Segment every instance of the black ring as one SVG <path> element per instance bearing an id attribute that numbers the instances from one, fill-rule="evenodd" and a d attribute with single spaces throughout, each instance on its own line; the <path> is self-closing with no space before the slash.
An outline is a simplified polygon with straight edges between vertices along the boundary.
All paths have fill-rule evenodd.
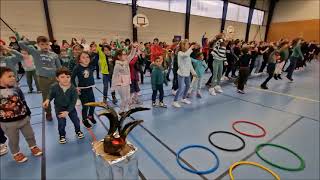
<path id="1" fill-rule="evenodd" d="M 208 137 L 208 139 L 210 143 L 210 144 L 219 149 L 225 151 L 233 152 L 242 150 L 245 146 L 245 141 L 239 136 L 233 133 L 225 131 L 216 131 L 211 133 L 210 133 Z M 215 134 L 218 134 L 219 133 L 229 134 L 236 137 L 241 140 L 242 144 L 242 146 L 238 148 L 234 149 L 229 149 L 223 148 L 214 144 L 211 140 L 211 136 Z"/>

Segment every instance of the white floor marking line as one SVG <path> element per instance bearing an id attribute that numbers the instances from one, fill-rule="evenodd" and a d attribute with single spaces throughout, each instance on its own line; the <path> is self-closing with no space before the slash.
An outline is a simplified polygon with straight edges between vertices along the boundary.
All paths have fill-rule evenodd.
<path id="1" fill-rule="evenodd" d="M 270 90 L 266 90 L 254 87 L 248 87 L 259 91 L 263 91 L 276 94 L 290 97 L 301 100 L 309 101 L 319 103 L 320 101 L 312 99 L 299 96 L 292 95 L 278 92 Z"/>

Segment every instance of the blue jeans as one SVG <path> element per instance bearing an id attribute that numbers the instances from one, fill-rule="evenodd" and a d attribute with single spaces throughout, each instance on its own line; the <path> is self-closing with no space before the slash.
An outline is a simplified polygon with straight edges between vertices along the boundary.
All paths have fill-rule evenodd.
<path id="1" fill-rule="evenodd" d="M 295 57 L 291 56 L 290 59 L 290 64 L 288 68 L 287 69 L 287 73 L 288 71 L 287 76 L 287 77 L 291 79 L 292 77 L 292 75 L 296 67 L 296 66 L 298 59 L 299 58 Z"/>
<path id="2" fill-rule="evenodd" d="M 78 117 L 76 109 L 74 108 L 68 115 L 74 125 L 75 129 L 75 132 L 79 132 L 80 130 L 80 121 Z M 60 112 L 57 112 L 58 126 L 59 135 L 61 136 L 65 136 L 66 132 L 65 133 L 66 122 L 66 118 L 59 118 L 58 116 Z"/>
<path id="3" fill-rule="evenodd" d="M 184 100 L 187 96 L 188 91 L 190 87 L 190 76 L 185 77 L 178 75 L 178 87 L 179 87 L 175 97 L 174 100 L 174 101 L 178 101 L 180 95 L 183 93 L 183 98 Z"/>
<path id="4" fill-rule="evenodd" d="M 103 96 L 106 97 L 108 96 L 108 87 L 110 83 L 111 79 L 109 74 L 103 74 Z"/>

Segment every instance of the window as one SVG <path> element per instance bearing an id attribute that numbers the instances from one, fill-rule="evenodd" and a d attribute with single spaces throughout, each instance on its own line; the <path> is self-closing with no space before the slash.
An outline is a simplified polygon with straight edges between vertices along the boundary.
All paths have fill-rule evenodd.
<path id="1" fill-rule="evenodd" d="M 169 0 L 170 4 L 169 2 L 169 11 L 174 12 L 182 13 L 186 13 L 186 1 L 184 0 Z"/>
<path id="2" fill-rule="evenodd" d="M 223 8 L 223 1 L 211 0 L 192 0 L 191 3 L 191 14 L 201 16 L 215 18 L 222 18 Z"/>
<path id="3" fill-rule="evenodd" d="M 116 3 L 123 4 L 132 4 L 132 0 L 101 0 L 103 1 Z"/>
<path id="4" fill-rule="evenodd" d="M 138 0 L 137 2 L 138 6 L 162 10 L 174 12 L 185 13 L 186 11 L 186 1 L 184 0 Z"/>
<path id="5" fill-rule="evenodd" d="M 143 7 L 151 8 L 156 9 L 162 10 L 169 11 L 169 0 L 138 0 L 137 2 L 138 6 Z"/>
<path id="6" fill-rule="evenodd" d="M 249 8 L 244 6 L 236 5 L 238 4 L 228 3 L 227 17 L 225 18 L 228 20 L 240 22 L 247 23 L 248 19 L 249 12 Z"/>
<path id="7" fill-rule="evenodd" d="M 254 8 L 252 19 L 252 24 L 262 25 L 264 17 L 264 11 L 259 10 L 255 9 Z"/>

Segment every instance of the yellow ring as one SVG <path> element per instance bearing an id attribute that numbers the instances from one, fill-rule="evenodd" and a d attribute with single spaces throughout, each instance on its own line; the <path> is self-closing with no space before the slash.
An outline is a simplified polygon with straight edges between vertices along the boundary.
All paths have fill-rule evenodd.
<path id="1" fill-rule="evenodd" d="M 266 167 L 255 162 L 247 161 L 240 161 L 238 162 L 237 162 L 230 166 L 229 171 L 229 175 L 231 179 L 232 180 L 234 180 L 234 177 L 232 173 L 233 170 L 236 166 L 245 164 L 250 165 L 256 166 L 268 172 L 274 176 L 276 180 L 280 180 L 280 176 L 278 175 L 274 172 Z"/>

